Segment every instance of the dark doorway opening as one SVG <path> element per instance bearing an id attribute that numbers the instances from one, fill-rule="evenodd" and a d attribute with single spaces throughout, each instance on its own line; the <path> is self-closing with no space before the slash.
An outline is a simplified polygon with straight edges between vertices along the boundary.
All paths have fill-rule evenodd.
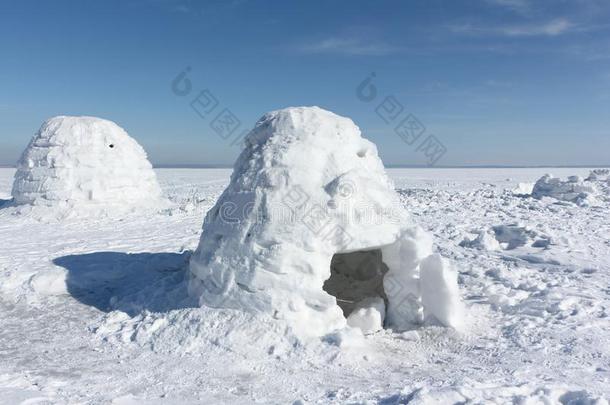
<path id="1" fill-rule="evenodd" d="M 383 262 L 380 248 L 373 250 L 366 250 L 347 253 L 338 253 L 333 256 L 330 264 L 331 270 L 331 276 L 324 284 L 323 289 L 328 293 L 336 297 L 338 305 L 342 310 L 346 318 L 353 310 L 355 305 L 364 298 L 373 297 L 379 297 L 383 298 L 387 306 L 387 297 L 384 291 L 383 284 L 383 278 L 389 269 Z"/>

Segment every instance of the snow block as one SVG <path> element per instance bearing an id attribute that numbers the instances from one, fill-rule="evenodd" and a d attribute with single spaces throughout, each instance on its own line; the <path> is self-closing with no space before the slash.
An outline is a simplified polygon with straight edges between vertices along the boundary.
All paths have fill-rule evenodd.
<path id="1" fill-rule="evenodd" d="M 547 174 L 538 179 L 534 185 L 531 196 L 537 199 L 541 199 L 544 197 L 550 197 L 559 200 L 572 202 L 578 205 L 584 206 L 591 205 L 595 205 L 597 201 L 597 197 L 601 194 L 593 180 L 583 181 L 579 176 L 570 176 L 565 181 Z"/>
<path id="2" fill-rule="evenodd" d="M 385 304 L 383 299 L 379 297 L 369 297 L 357 303 L 354 309 L 347 318 L 347 324 L 352 327 L 358 328 L 365 334 L 372 333 L 381 330 L 383 327 L 385 315 Z"/>

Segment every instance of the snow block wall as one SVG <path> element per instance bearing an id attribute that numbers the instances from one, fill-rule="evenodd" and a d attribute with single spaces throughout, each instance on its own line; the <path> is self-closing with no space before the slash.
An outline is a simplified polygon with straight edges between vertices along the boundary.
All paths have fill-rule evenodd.
<path id="1" fill-rule="evenodd" d="M 46 121 L 25 150 L 18 164 L 12 192 L 15 203 L 19 205 L 62 206 L 74 208 L 90 204 L 112 205 L 123 208 L 132 206 L 153 205 L 161 200 L 161 191 L 155 174 L 143 148 L 120 127 L 111 121 L 92 117 L 57 116 Z"/>
<path id="2" fill-rule="evenodd" d="M 596 169 L 591 171 L 589 176 L 584 180 L 578 176 L 570 176 L 565 180 L 554 177 L 550 174 L 544 175 L 534 184 L 531 195 L 537 199 L 548 197 L 563 201 L 568 201 L 576 204 L 580 206 L 587 206 L 598 205 L 600 201 L 608 198 L 610 188 L 608 181 L 608 169 Z"/>
<path id="3" fill-rule="evenodd" d="M 396 328 L 407 328 L 425 323 L 460 327 L 462 316 L 456 273 L 446 260 L 433 253 L 431 237 L 413 222 L 402 205 L 385 171 L 374 144 L 361 137 L 360 130 L 351 120 L 316 107 L 299 107 L 270 112 L 261 118 L 246 138 L 244 149 L 236 162 L 230 183 L 213 208 L 207 213 L 199 246 L 191 260 L 189 290 L 203 305 L 261 312 L 286 320 L 298 334 L 318 336 L 346 327 L 346 318 L 355 310 L 350 322 L 364 330 L 376 330 L 379 323 Z M 347 292 L 347 299 L 329 294 L 326 290 Z M 331 275 L 331 260 L 338 269 Z M 343 259 L 333 261 L 335 254 Z"/>

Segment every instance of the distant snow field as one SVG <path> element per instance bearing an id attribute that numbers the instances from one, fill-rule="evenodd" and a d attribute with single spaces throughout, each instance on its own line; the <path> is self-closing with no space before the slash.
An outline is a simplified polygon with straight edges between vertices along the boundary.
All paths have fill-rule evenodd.
<path id="1" fill-rule="evenodd" d="M 367 330 L 364 339 L 351 341 L 349 336 L 327 336 L 314 342 L 303 341 L 272 320 L 228 308 L 199 307 L 187 293 L 188 260 L 200 241 L 202 219 L 229 183 L 230 169 L 169 169 L 155 170 L 169 207 L 117 216 L 42 218 L 21 213 L 9 203 L 15 169 L 0 169 L 0 403 L 13 404 L 65 403 L 170 404 L 219 403 L 352 404 L 517 403 L 607 404 L 610 394 L 610 208 L 608 173 L 599 171 L 591 178 L 589 169 L 539 168 L 531 169 L 387 169 L 403 205 L 417 224 L 433 235 L 436 253 L 451 261 L 458 273 L 459 290 L 464 306 L 464 326 L 458 330 L 430 325 L 410 330 L 381 329 L 383 300 L 358 309 L 347 323 Z M 428 298 L 440 292 L 428 291 Z"/>

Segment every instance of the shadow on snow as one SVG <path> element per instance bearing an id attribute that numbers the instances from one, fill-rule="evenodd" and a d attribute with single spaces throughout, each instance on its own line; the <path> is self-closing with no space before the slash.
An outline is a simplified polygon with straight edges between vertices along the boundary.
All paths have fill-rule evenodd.
<path id="1" fill-rule="evenodd" d="M 66 282 L 69 294 L 81 302 L 105 312 L 120 310 L 131 316 L 135 316 L 143 311 L 164 312 L 176 309 L 196 306 L 196 302 L 188 297 L 187 288 L 188 260 L 191 252 L 179 253 L 143 253 L 98 252 L 87 254 L 66 256 L 55 259 L 53 263 L 66 269 L 68 273 Z"/>

